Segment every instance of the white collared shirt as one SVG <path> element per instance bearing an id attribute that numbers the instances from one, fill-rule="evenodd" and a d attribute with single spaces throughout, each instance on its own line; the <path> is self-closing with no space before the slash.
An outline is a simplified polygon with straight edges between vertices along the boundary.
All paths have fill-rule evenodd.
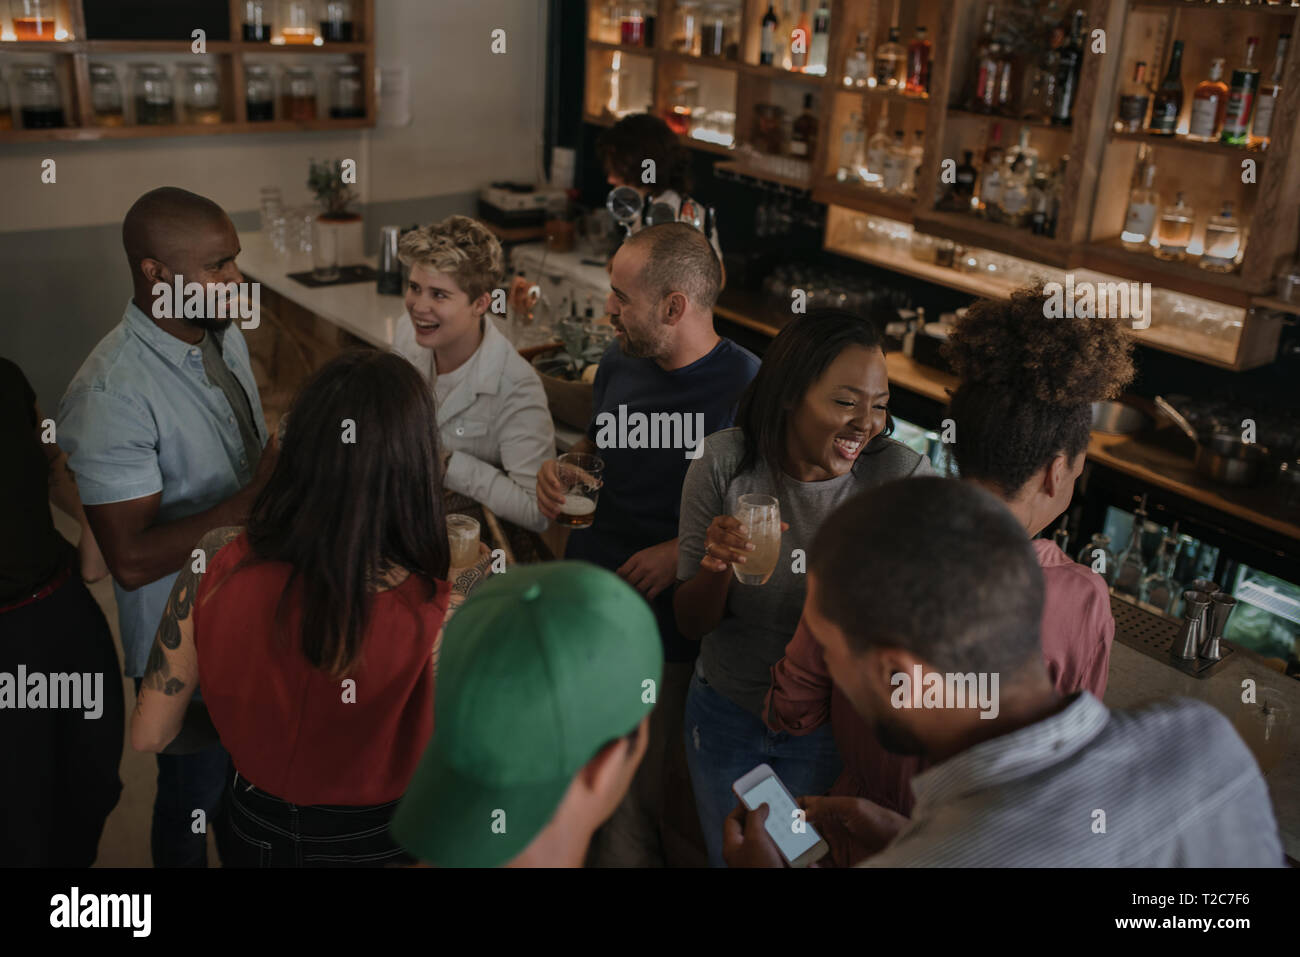
<path id="1" fill-rule="evenodd" d="M 444 482 L 446 487 L 478 501 L 499 516 L 523 528 L 541 532 L 549 524 L 536 502 L 536 475 L 543 461 L 555 457 L 554 428 L 545 393 L 538 375 L 486 316 L 483 340 L 470 359 L 453 373 L 457 381 L 440 401 L 435 394 L 441 445 L 452 450 Z M 409 315 L 404 314 L 395 331 L 393 351 L 411 361 L 434 389 L 437 376 L 433 350 L 418 345 Z"/>

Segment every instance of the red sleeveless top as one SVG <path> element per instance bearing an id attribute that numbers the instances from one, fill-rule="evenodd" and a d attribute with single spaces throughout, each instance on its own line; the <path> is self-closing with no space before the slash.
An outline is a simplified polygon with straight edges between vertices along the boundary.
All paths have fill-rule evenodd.
<path id="1" fill-rule="evenodd" d="M 215 727 L 238 772 L 253 785 L 288 802 L 303 805 L 375 805 L 397 800 L 404 792 L 432 732 L 434 674 L 431 654 L 447 608 L 451 586 L 412 575 L 396 588 L 374 594 L 361 654 L 346 676 L 335 678 L 310 666 L 300 647 L 301 611 L 296 607 L 286 606 L 281 630 L 275 627 L 277 606 L 291 569 L 283 562 L 261 562 L 235 570 L 250 552 L 247 537 L 242 534 L 214 555 L 198 587 L 193 615 L 200 688 Z"/>

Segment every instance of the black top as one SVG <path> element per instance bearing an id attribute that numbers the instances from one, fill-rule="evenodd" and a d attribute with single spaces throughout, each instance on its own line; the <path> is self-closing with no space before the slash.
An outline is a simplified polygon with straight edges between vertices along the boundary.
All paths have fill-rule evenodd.
<path id="1" fill-rule="evenodd" d="M 38 434 L 35 393 L 18 366 L 0 357 L 0 451 L 0 456 L 6 463 L 0 471 L 0 605 L 6 605 L 30 596 L 46 584 L 70 557 L 71 546 L 55 529 L 49 503 L 49 473 L 47 456 Z"/>

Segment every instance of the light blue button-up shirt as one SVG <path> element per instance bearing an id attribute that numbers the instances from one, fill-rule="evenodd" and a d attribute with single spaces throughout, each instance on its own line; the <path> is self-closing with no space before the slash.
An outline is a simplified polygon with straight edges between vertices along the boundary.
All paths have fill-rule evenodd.
<path id="1" fill-rule="evenodd" d="M 1224 716 L 1205 703 L 1178 698 L 1130 710 L 1112 710 L 1084 690 L 1056 715 L 976 745 L 916 775 L 911 782 L 916 801 L 910 823 L 887 848 L 859 865 L 877 867 L 1282 867 L 1285 859 L 1267 785 L 1250 751 Z"/>
<path id="2" fill-rule="evenodd" d="M 98 343 L 72 380 L 60 404 L 57 425 L 58 444 L 67 452 L 83 504 L 100 505 L 162 494 L 156 522 L 165 523 L 201 512 L 227 499 L 250 482 L 259 462 L 248 461 L 234 411 L 222 390 L 205 373 L 200 349 L 163 331 L 131 301 L 121 322 Z M 141 677 L 175 574 L 128 592 L 114 581 L 127 677 Z M 267 437 L 262 408 L 246 344 L 235 322 L 223 332 L 222 355 L 248 397 L 261 445 Z"/>

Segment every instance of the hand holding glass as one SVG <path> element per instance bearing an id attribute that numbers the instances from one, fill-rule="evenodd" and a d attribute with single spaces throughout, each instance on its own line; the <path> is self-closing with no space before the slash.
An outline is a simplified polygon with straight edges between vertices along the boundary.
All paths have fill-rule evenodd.
<path id="1" fill-rule="evenodd" d="M 602 459 L 594 455 L 569 453 L 559 456 L 557 473 L 560 480 L 565 486 L 564 504 L 556 520 L 558 524 L 571 528 L 584 528 L 593 524 L 604 464 Z"/>
<path id="2" fill-rule="evenodd" d="M 480 523 L 472 517 L 460 514 L 449 514 L 447 518 L 448 539 L 450 547 L 450 568 L 466 568 L 475 564 L 479 556 Z"/>
<path id="3" fill-rule="evenodd" d="M 733 563 L 733 570 L 738 582 L 749 585 L 764 585 L 773 573 L 780 553 L 781 537 L 781 522 L 778 500 L 774 497 L 756 494 L 747 494 L 740 497 L 733 515 L 747 530 L 750 541 L 755 548 L 747 553 L 745 563 Z"/>

